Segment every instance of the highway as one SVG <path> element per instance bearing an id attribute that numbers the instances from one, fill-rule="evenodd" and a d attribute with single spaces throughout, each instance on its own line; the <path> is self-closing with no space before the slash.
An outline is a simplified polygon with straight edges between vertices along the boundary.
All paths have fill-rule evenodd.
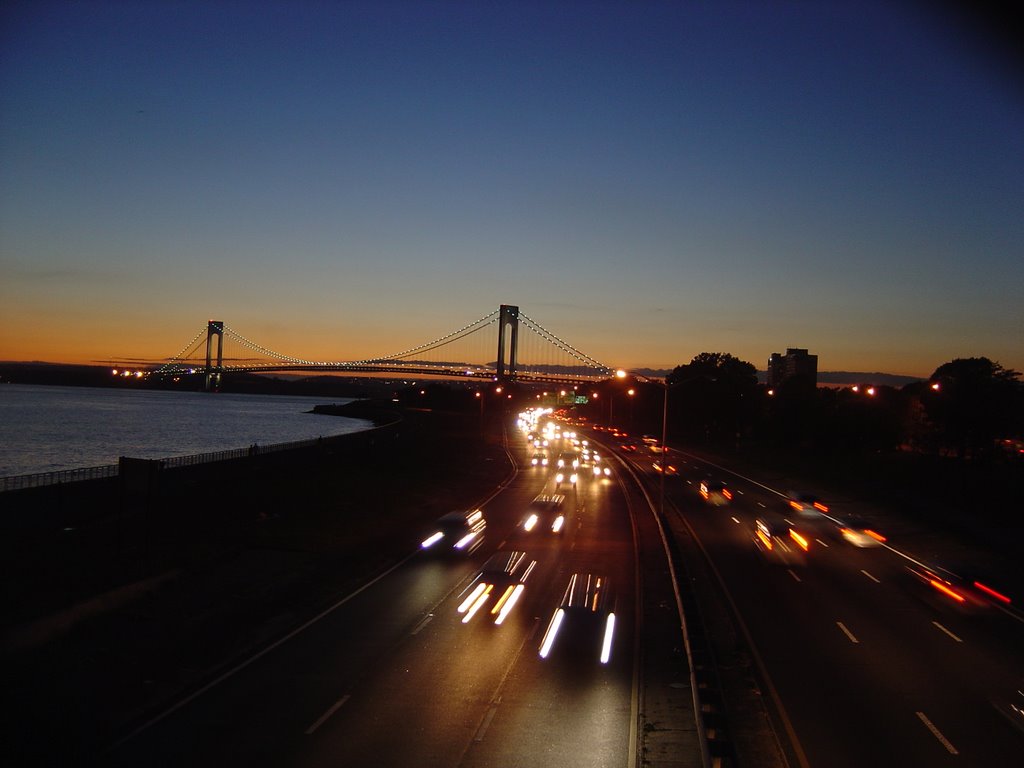
<path id="1" fill-rule="evenodd" d="M 791 733 L 793 765 L 835 768 L 878 766 L 1024 766 L 1024 733 L 1013 728 L 992 703 L 1008 700 L 1024 677 L 1024 613 L 995 599 L 969 608 L 912 575 L 907 566 L 917 566 L 894 542 L 853 547 L 829 518 L 838 514 L 833 507 L 826 516 L 809 507 L 800 511 L 789 505 L 783 489 L 774 489 L 693 455 L 670 452 L 667 463 L 679 472 L 664 477 L 668 519 L 679 537 L 692 536 L 708 562 L 710 588 L 705 600 L 727 600 L 758 664 L 763 688 L 775 712 L 779 733 Z M 789 553 L 764 552 L 754 545 L 756 519 L 785 519 L 810 542 L 806 552 L 789 541 Z M 644 447 L 624 455 L 655 489 L 663 479 L 652 465 L 663 458 Z M 698 492 L 704 479 L 725 481 L 734 498 L 714 505 Z"/>
<path id="2" fill-rule="evenodd" d="M 578 486 L 561 488 L 568 514 L 563 534 L 521 528 L 524 512 L 535 495 L 554 492 L 551 468 L 531 467 L 525 436 L 510 433 L 510 450 L 520 470 L 502 491 L 481 503 L 487 522 L 484 546 L 468 557 L 439 556 L 432 551 L 412 551 L 399 564 L 257 655 L 243 661 L 118 742 L 101 756 L 102 765 L 193 766 L 333 766 L 400 765 L 433 766 L 637 766 L 640 669 L 637 639 L 637 566 L 633 524 L 618 473 L 598 479 L 582 473 Z M 606 666 L 571 649 L 540 658 L 540 642 L 572 572 L 602 573 L 615 587 L 617 620 L 611 659 Z M 494 551 L 524 551 L 537 562 L 519 602 L 500 627 L 491 623 L 485 610 L 465 624 L 457 610 L 484 559 Z M 696 765 L 691 757 L 676 764 Z"/>

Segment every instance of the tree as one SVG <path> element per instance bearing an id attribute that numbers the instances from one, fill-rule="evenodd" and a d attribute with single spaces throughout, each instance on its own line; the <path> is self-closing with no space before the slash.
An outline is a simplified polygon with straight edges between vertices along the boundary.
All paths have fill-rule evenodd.
<path id="1" fill-rule="evenodd" d="M 684 433 L 706 440 L 733 443 L 752 426 L 756 411 L 757 378 L 755 365 L 725 353 L 704 352 L 695 356 L 690 363 L 677 366 L 666 379 L 672 392 L 673 421 Z"/>
<path id="2" fill-rule="evenodd" d="M 1019 380 L 1021 374 L 984 357 L 957 359 L 939 366 L 931 377 L 932 396 L 924 399 L 927 414 L 939 430 L 940 440 L 960 457 L 982 457 L 990 454 L 997 438 L 1019 435 L 1022 425 L 1022 404 L 1024 400 L 1024 385 Z"/>

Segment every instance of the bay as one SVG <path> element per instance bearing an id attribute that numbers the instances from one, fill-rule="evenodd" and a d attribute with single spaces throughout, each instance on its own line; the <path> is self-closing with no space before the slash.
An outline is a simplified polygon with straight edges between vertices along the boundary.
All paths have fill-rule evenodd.
<path id="1" fill-rule="evenodd" d="M 333 400 L 315 397 L 239 394 L 6 384 L 0 386 L 0 477 L 114 464 L 120 456 L 155 459 L 310 439 L 349 433 L 373 427 L 367 420 L 309 413 L 315 405 L 327 402 L 346 403 L 350 399 Z"/>

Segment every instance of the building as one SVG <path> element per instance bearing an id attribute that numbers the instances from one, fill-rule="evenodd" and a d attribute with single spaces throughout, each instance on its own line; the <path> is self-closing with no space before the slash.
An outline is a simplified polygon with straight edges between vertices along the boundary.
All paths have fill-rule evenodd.
<path id="1" fill-rule="evenodd" d="M 817 381 L 817 355 L 809 355 L 807 349 L 787 348 L 785 355 L 776 352 L 771 354 L 768 363 L 766 382 L 769 388 L 781 386 L 785 381 L 797 376 L 808 378 L 816 387 Z"/>

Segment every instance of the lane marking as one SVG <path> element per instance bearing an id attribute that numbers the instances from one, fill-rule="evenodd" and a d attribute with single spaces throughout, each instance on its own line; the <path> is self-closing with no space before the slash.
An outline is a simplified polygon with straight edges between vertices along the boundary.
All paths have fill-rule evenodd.
<path id="1" fill-rule="evenodd" d="M 963 642 L 962 638 L 961 638 L 945 627 L 937 621 L 932 621 L 933 625 L 957 642 Z"/>
<path id="2" fill-rule="evenodd" d="M 310 735 L 315 731 L 329 718 L 349 700 L 350 695 L 346 694 L 331 706 L 322 716 L 306 729 L 305 734 Z"/>
<path id="3" fill-rule="evenodd" d="M 881 583 L 881 581 L 870 573 L 863 569 L 861 569 L 861 573 L 863 574 L 876 583 Z"/>
<path id="4" fill-rule="evenodd" d="M 959 755 L 958 751 L 949 741 L 927 717 L 923 712 L 917 710 L 916 715 L 929 730 L 933 735 L 947 750 L 950 754 Z"/>
<path id="5" fill-rule="evenodd" d="M 474 737 L 474 742 L 482 742 L 485 734 L 497 710 L 497 705 L 495 704 L 490 707 L 476 733 Z"/>
<path id="6" fill-rule="evenodd" d="M 830 546 L 829 544 L 825 542 L 820 539 L 815 539 L 820 545 L 826 548 L 829 548 Z"/>
<path id="7" fill-rule="evenodd" d="M 433 613 L 428 613 L 417 625 L 411 632 L 412 635 L 416 635 L 433 619 L 434 615 Z"/>
<path id="8" fill-rule="evenodd" d="M 788 518 L 784 518 L 784 521 L 788 524 L 792 526 L 795 526 L 795 523 L 794 523 L 790 520 Z"/>
<path id="9" fill-rule="evenodd" d="M 740 524 L 740 520 L 738 519 L 734 516 L 731 517 L 731 518 L 736 524 Z"/>
<path id="10" fill-rule="evenodd" d="M 488 710 L 485 714 L 474 736 L 473 742 L 478 743 L 482 741 L 487 730 L 496 713 L 498 706 L 501 702 L 502 692 L 509 676 L 516 665 L 525 647 L 535 636 L 539 627 L 539 618 L 535 618 L 532 628 L 527 632 L 506 669 L 501 679 L 498 683 L 490 700 Z M 463 760 L 467 753 L 463 752 Z M 468 745 L 467 751 L 472 746 Z"/>
<path id="11" fill-rule="evenodd" d="M 836 623 L 838 627 L 839 627 L 852 643 L 859 644 L 859 641 L 847 627 L 841 621 L 837 621 Z"/>
<path id="12" fill-rule="evenodd" d="M 759 501 L 757 503 L 759 507 L 766 508 L 766 505 L 762 502 Z"/>
<path id="13" fill-rule="evenodd" d="M 787 572 L 792 576 L 795 581 L 800 582 L 802 581 L 798 575 L 791 569 L 787 569 Z"/>

